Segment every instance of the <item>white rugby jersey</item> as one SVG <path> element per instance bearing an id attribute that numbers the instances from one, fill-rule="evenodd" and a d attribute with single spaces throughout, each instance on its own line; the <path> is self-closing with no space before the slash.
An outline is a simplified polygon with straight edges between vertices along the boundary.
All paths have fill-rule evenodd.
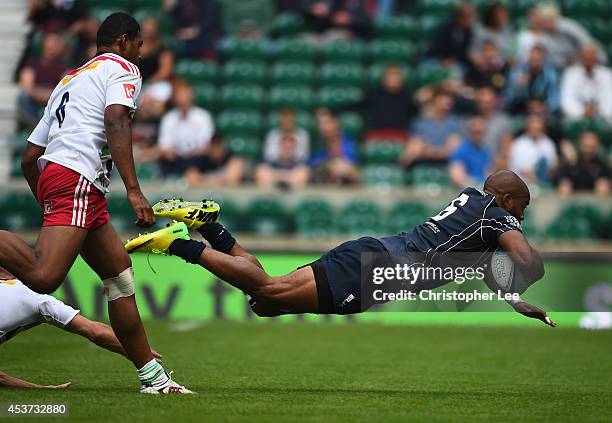
<path id="1" fill-rule="evenodd" d="M 39 169 L 42 171 L 48 162 L 53 162 L 74 170 L 82 175 L 103 193 L 107 192 L 112 164 L 104 127 L 104 115 L 106 107 L 113 104 L 126 105 L 134 114 L 136 107 L 136 101 L 141 89 L 141 77 L 138 67 L 122 57 L 111 53 L 102 53 L 80 67 L 66 74 L 52 92 L 42 118 L 28 139 L 31 143 L 46 148 L 45 153 L 39 160 Z"/>
<path id="2" fill-rule="evenodd" d="M 52 296 L 35 293 L 18 280 L 0 280 L 0 345 L 19 333 L 42 323 L 50 323 L 63 328 L 72 321 L 79 311 L 63 303 Z"/>

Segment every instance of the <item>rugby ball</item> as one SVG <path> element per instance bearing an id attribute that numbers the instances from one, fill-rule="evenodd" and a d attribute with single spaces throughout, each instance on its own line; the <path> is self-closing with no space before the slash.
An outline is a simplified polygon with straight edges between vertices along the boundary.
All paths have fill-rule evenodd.
<path id="1" fill-rule="evenodd" d="M 490 269 L 490 275 L 492 280 L 499 289 L 504 292 L 515 293 L 521 294 L 526 288 L 525 281 L 520 272 L 516 271 L 514 262 L 508 254 L 503 249 L 496 249 L 491 256 Z"/>

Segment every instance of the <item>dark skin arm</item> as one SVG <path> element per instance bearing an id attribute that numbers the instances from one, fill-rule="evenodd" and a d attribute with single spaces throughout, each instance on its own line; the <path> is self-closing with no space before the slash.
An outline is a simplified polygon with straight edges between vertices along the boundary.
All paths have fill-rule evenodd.
<path id="1" fill-rule="evenodd" d="M 530 283 L 541 279 L 544 274 L 544 265 L 541 256 L 531 247 L 523 234 L 519 231 L 515 230 L 511 230 L 500 235 L 499 242 L 500 247 L 509 254 L 521 273 Z M 535 306 L 522 301 L 511 304 L 515 311 L 527 317 L 537 319 L 554 328 L 557 324 L 549 318 L 544 311 Z M 492 285 L 484 278 L 490 289 L 496 292 L 497 288 Z"/>
<path id="2" fill-rule="evenodd" d="M 129 108 L 122 105 L 115 104 L 107 107 L 105 111 L 104 120 L 107 139 L 112 158 L 120 174 L 126 189 L 128 201 L 137 215 L 136 225 L 143 227 L 149 227 L 155 224 L 156 220 L 151 207 L 148 201 L 142 192 L 137 179 L 134 162 L 130 127 Z"/>
<path id="3" fill-rule="evenodd" d="M 37 163 L 38 159 L 44 154 L 45 148 L 28 142 L 27 146 L 21 161 L 21 167 L 25 178 L 31 190 L 35 197 L 37 196 L 37 185 L 40 174 Z"/>

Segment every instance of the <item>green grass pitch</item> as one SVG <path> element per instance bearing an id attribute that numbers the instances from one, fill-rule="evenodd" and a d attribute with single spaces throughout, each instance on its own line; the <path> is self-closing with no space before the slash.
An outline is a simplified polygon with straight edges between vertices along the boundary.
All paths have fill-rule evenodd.
<path id="1" fill-rule="evenodd" d="M 54 383 L 72 381 L 73 385 L 68 391 L 0 390 L 0 403 L 67 402 L 70 408 L 70 420 L 93 422 L 123 421 L 220 422 L 342 422 L 483 421 L 608 421 L 612 415 L 612 332 L 597 332 L 568 328 L 553 329 L 536 325 L 528 327 L 395 326 L 374 324 L 252 323 L 210 323 L 191 330 L 176 331 L 172 323 L 158 322 L 147 325 L 152 344 L 165 355 L 165 368 L 175 370 L 176 379 L 199 393 L 195 396 L 152 397 L 139 395 L 135 372 L 127 360 L 97 348 L 83 340 L 50 327 L 39 327 L 18 336 L 0 349 L 0 369 L 10 374 L 37 382 Z"/>

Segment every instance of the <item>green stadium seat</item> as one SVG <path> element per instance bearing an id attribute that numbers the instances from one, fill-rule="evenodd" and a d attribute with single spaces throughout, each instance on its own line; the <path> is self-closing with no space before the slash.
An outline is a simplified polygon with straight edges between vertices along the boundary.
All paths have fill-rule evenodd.
<path id="1" fill-rule="evenodd" d="M 265 41 L 254 39 L 243 39 L 229 38 L 221 43 L 220 49 L 224 57 L 229 60 L 254 60 L 265 61 L 268 51 L 268 46 Z"/>
<path id="2" fill-rule="evenodd" d="M 317 52 L 316 48 L 311 44 L 304 41 L 292 39 L 281 39 L 276 42 L 274 50 L 276 59 L 279 60 L 293 60 L 312 61 L 316 58 Z"/>
<path id="3" fill-rule="evenodd" d="M 579 17 L 603 17 L 607 18 L 610 11 L 610 3 L 605 0 L 563 0 L 563 14 L 574 18 Z"/>
<path id="4" fill-rule="evenodd" d="M 319 90 L 318 97 L 318 105 L 322 107 L 335 108 L 345 106 L 359 102 L 363 96 L 362 90 L 356 87 L 345 87 L 329 86 L 327 87 L 323 87 Z"/>
<path id="5" fill-rule="evenodd" d="M 125 0 L 88 0 L 87 3 L 88 8 L 93 9 L 98 9 L 109 8 L 107 9 L 121 8 L 125 7 Z"/>
<path id="6" fill-rule="evenodd" d="M 592 238 L 590 223 L 584 219 L 560 218 L 549 225 L 546 229 L 546 235 L 548 239 L 555 240 L 586 240 Z"/>
<path id="7" fill-rule="evenodd" d="M 160 174 L 159 175 L 159 170 L 157 164 L 153 163 L 136 163 L 136 172 L 139 180 L 141 181 L 148 182 L 153 181 L 159 178 Z"/>
<path id="8" fill-rule="evenodd" d="M 286 62 L 278 62 L 272 67 L 271 74 L 271 79 L 274 84 L 311 84 L 315 78 L 315 68 L 312 63 L 300 61 L 290 61 Z"/>
<path id="9" fill-rule="evenodd" d="M 161 9 L 163 6 L 163 0 L 132 0 L 132 4 L 133 4 L 135 8 L 152 8 Z M 122 1 L 125 3 L 125 0 Z"/>
<path id="10" fill-rule="evenodd" d="M 311 112 L 306 110 L 296 110 L 296 125 L 300 128 L 304 129 L 309 132 L 311 132 L 314 130 L 315 124 L 313 116 Z M 269 113 L 268 120 L 268 129 L 278 128 L 279 123 L 279 117 L 277 111 L 273 111 Z"/>
<path id="11" fill-rule="evenodd" d="M 26 230 L 31 230 L 38 229 L 42 223 L 42 215 L 40 207 L 30 191 L 25 190 L 21 191 L 11 191 L 0 194 L 0 228 L 4 229 L 8 229 L 14 232 Z"/>
<path id="12" fill-rule="evenodd" d="M 387 231 L 391 234 L 395 234 L 412 229 L 414 227 L 427 221 L 430 215 L 425 205 L 417 202 L 404 201 L 395 204 L 388 213 L 386 221 L 387 223 Z"/>
<path id="13" fill-rule="evenodd" d="M 405 147 L 402 143 L 376 142 L 367 143 L 363 146 L 362 153 L 362 157 L 367 164 L 392 164 L 397 163 L 399 158 L 404 152 Z"/>
<path id="14" fill-rule="evenodd" d="M 192 83 L 206 82 L 213 83 L 217 80 L 219 72 L 217 63 L 190 59 L 188 60 L 182 60 L 177 63 L 175 70 L 178 77 L 186 80 Z"/>
<path id="15" fill-rule="evenodd" d="M 451 15 L 456 5 L 459 4 L 460 0 L 421 0 L 420 5 L 418 10 L 421 15 L 435 14 L 440 15 Z"/>
<path id="16" fill-rule="evenodd" d="M 229 135 L 226 139 L 228 145 L 230 150 L 236 154 L 242 157 L 249 159 L 257 160 L 260 156 L 261 148 L 261 142 L 259 137 L 254 137 L 246 135 Z"/>
<path id="17" fill-rule="evenodd" d="M 290 13 L 280 13 L 274 17 L 272 25 L 271 32 L 274 36 L 279 37 L 289 37 L 297 35 L 304 31 L 304 21 L 301 15 Z"/>
<path id="18" fill-rule="evenodd" d="M 268 104 L 271 109 L 277 109 L 287 107 L 298 109 L 309 109 L 313 107 L 314 97 L 312 90 L 308 86 L 292 85 L 279 85 L 272 88 L 269 95 Z"/>
<path id="19" fill-rule="evenodd" d="M 605 223 L 599 210 L 593 206 L 586 204 L 571 204 L 564 207 L 560 212 L 559 219 L 574 220 L 572 219 L 583 220 L 588 223 L 590 237 L 596 238 L 604 233 L 605 229 Z"/>
<path id="20" fill-rule="evenodd" d="M 368 187 L 385 188 L 398 188 L 404 186 L 404 169 L 397 165 L 381 164 L 377 164 L 373 165 L 366 165 L 363 169 L 363 177 L 364 185 Z"/>
<path id="21" fill-rule="evenodd" d="M 340 211 L 338 225 L 341 232 L 349 235 L 362 236 L 365 234 L 375 234 L 382 233 L 384 229 L 382 221 L 382 212 L 379 206 L 374 202 L 363 200 L 355 200 L 346 204 Z"/>
<path id="22" fill-rule="evenodd" d="M 204 108 L 208 110 L 217 110 L 217 105 L 216 101 L 217 97 L 217 90 L 215 85 L 207 83 L 200 83 L 192 85 L 192 87 L 194 94 L 194 99 L 197 106 Z"/>
<path id="23" fill-rule="evenodd" d="M 236 135 L 240 134 L 249 135 L 260 135 L 263 125 L 262 119 L 260 114 L 258 111 L 228 110 L 219 114 L 217 121 L 217 125 L 220 131 L 227 136 L 228 135 Z"/>
<path id="24" fill-rule="evenodd" d="M 562 130 L 565 136 L 576 142 L 581 133 L 587 131 L 592 131 L 598 134 L 603 144 L 605 145 L 612 129 L 610 126 L 601 121 L 588 119 L 581 120 L 565 120 L 562 124 Z"/>
<path id="25" fill-rule="evenodd" d="M 377 20 L 374 25 L 374 33 L 377 39 L 399 39 L 406 38 L 415 40 L 415 39 L 419 38 L 420 32 L 420 24 L 416 19 L 408 15 L 397 15 L 395 16 L 390 16 Z"/>
<path id="26" fill-rule="evenodd" d="M 297 234 L 306 237 L 328 237 L 334 234 L 335 220 L 335 214 L 333 209 L 329 202 L 324 199 L 308 199 L 302 201 L 296 206 L 294 216 Z"/>
<path id="27" fill-rule="evenodd" d="M 321 85 L 350 86 L 361 86 L 364 80 L 364 73 L 363 68 L 359 65 L 344 63 L 325 63 L 320 67 L 319 76 L 319 81 Z"/>
<path id="28" fill-rule="evenodd" d="M 263 84 L 267 77 L 266 63 L 258 61 L 250 61 L 234 60 L 226 63 L 223 67 L 223 74 L 225 82 L 234 83 L 246 83 Z"/>
<path id="29" fill-rule="evenodd" d="M 427 40 L 432 36 L 434 31 L 442 21 L 444 18 L 437 15 L 427 15 L 420 18 L 421 28 L 421 32 L 422 40 L 425 46 L 429 44 Z"/>
<path id="30" fill-rule="evenodd" d="M 240 212 L 238 207 L 234 202 L 229 199 L 224 199 L 214 198 L 215 201 L 220 204 L 221 208 L 219 222 L 225 226 L 231 231 L 238 231 L 242 230 L 242 221 Z"/>
<path id="31" fill-rule="evenodd" d="M 13 178 L 19 178 L 23 176 L 23 173 L 21 167 L 21 157 L 17 156 L 14 156 L 11 162 L 11 168 L 10 177 Z"/>
<path id="32" fill-rule="evenodd" d="M 450 187 L 450 182 L 448 176 L 448 171 L 446 167 L 440 166 L 423 166 L 417 166 L 411 171 L 409 176 L 412 183 L 415 187 Z"/>
<path id="33" fill-rule="evenodd" d="M 231 84 L 233 85 L 226 85 L 222 88 L 219 99 L 220 104 L 222 108 L 227 109 L 233 108 L 236 109 L 260 109 L 264 103 L 264 91 L 260 85 L 246 85 L 248 84 L 237 85 Z"/>
<path id="34" fill-rule="evenodd" d="M 540 0 L 515 0 L 510 2 L 512 15 L 518 17 L 526 16 L 529 10 L 542 1 Z"/>
<path id="35" fill-rule="evenodd" d="M 246 230 L 257 234 L 266 235 L 278 234 L 288 232 L 290 225 L 288 214 L 282 203 L 274 198 L 258 198 L 249 202 L 244 215 L 249 217 L 246 223 Z"/>
<path id="36" fill-rule="evenodd" d="M 346 112 L 341 114 L 339 120 L 343 131 L 349 134 L 353 137 L 357 139 L 361 139 L 364 127 L 363 118 L 358 113 L 352 112 Z"/>
<path id="37" fill-rule="evenodd" d="M 366 48 L 364 43 L 357 40 L 353 40 L 351 41 L 336 41 L 326 44 L 323 49 L 323 60 L 327 62 L 339 62 L 360 63 L 364 59 L 366 52 Z"/>
<path id="38" fill-rule="evenodd" d="M 132 231 L 136 230 L 134 223 L 136 217 L 132 208 L 124 196 L 118 195 L 111 195 L 107 197 L 108 201 L 108 209 L 111 217 L 111 221 L 116 230 L 120 232 L 125 231 Z"/>
<path id="39" fill-rule="evenodd" d="M 91 16 L 98 20 L 101 24 L 107 17 L 113 13 L 120 12 L 125 13 L 129 13 L 129 10 L 125 8 L 125 3 L 115 6 L 105 4 L 103 7 L 95 7 L 90 9 L 89 14 Z"/>
<path id="40" fill-rule="evenodd" d="M 406 64 L 412 61 L 415 56 L 415 46 L 408 41 L 401 41 L 391 40 L 387 41 L 383 40 L 376 40 L 371 42 L 370 49 L 371 60 L 376 63 L 389 63 Z"/>
<path id="41" fill-rule="evenodd" d="M 170 15 L 163 12 L 160 7 L 153 8 L 149 7 L 142 7 L 134 11 L 133 16 L 140 24 L 148 17 L 154 17 L 158 21 L 160 32 L 169 35 L 173 33 L 174 27 L 174 21 Z"/>
<path id="42" fill-rule="evenodd" d="M 451 76 L 451 72 L 449 69 L 437 64 L 432 64 L 421 66 L 418 70 L 418 76 L 419 86 L 424 86 L 433 84 L 437 84 L 446 80 Z"/>

